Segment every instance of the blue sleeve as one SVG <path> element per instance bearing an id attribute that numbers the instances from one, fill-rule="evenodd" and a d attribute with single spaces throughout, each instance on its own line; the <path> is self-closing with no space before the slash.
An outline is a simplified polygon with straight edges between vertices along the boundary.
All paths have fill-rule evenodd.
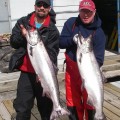
<path id="1" fill-rule="evenodd" d="M 105 48 L 106 38 L 104 33 L 102 29 L 100 27 L 96 32 L 96 33 L 93 40 L 93 48 L 95 56 L 100 67 L 103 65 L 104 60 Z"/>
<path id="2" fill-rule="evenodd" d="M 72 21 L 70 20 L 72 19 L 68 19 L 65 23 L 62 30 L 59 41 L 59 47 L 62 49 L 64 49 L 72 46 L 75 45 L 74 40 L 73 42 L 73 37 L 72 26 L 74 22 Z"/>

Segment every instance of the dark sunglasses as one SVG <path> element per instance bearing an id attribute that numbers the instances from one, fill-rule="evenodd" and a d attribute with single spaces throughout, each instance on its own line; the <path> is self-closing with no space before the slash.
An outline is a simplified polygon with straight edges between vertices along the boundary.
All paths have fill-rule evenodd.
<path id="1" fill-rule="evenodd" d="M 51 6 L 43 2 L 40 2 L 36 4 L 37 7 L 41 7 L 44 6 L 42 7 L 47 8 Z"/>

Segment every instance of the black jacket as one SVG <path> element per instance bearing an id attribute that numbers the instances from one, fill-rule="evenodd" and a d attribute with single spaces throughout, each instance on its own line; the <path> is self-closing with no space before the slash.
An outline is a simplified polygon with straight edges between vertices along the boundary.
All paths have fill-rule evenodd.
<path id="1" fill-rule="evenodd" d="M 41 28 L 43 29 L 38 30 L 39 35 L 41 36 L 44 44 L 46 48 L 51 60 L 52 60 L 53 63 L 57 65 L 57 57 L 59 50 L 59 32 L 53 21 L 53 20 L 51 20 L 49 26 L 47 27 Z M 32 27 L 29 23 L 30 18 L 33 13 L 31 13 L 26 16 L 19 19 L 15 25 L 12 31 L 12 34 L 10 38 L 10 44 L 13 48 L 18 49 L 17 52 L 18 55 L 19 53 L 19 49 L 21 50 L 21 47 L 25 49 L 22 49 L 23 50 L 22 54 L 21 55 L 20 53 L 21 57 L 25 55 L 23 54 L 26 54 L 27 48 L 27 42 L 26 38 L 22 36 L 20 25 L 21 24 L 27 29 Z M 18 67 L 19 66 L 15 66 L 16 62 L 19 62 L 20 56 L 16 59 L 14 59 L 14 55 L 10 58 L 12 58 L 9 65 L 10 69 L 11 70 L 12 70 Z M 53 19 L 53 15 L 52 18 Z M 16 54 L 15 57 L 16 58 Z"/>

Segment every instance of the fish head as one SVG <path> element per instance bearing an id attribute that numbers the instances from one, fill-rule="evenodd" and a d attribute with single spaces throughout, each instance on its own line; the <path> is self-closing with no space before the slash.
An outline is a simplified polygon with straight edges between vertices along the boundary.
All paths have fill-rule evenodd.
<path id="1" fill-rule="evenodd" d="M 32 46 L 33 46 L 37 45 L 39 38 L 37 30 L 32 31 L 34 30 L 31 30 L 27 31 L 26 37 L 27 41 L 27 43 L 31 45 Z"/>
<path id="2" fill-rule="evenodd" d="M 79 38 L 77 42 L 77 47 L 80 49 L 81 53 L 87 53 L 92 51 L 92 35 L 88 36 L 90 37 L 84 38 L 80 33 L 79 35 L 78 39 Z"/>

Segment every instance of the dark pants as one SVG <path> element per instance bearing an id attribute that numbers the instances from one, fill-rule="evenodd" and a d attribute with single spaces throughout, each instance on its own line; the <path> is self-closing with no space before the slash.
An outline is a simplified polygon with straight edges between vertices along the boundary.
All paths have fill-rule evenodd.
<path id="1" fill-rule="evenodd" d="M 78 115 L 76 108 L 76 107 L 67 106 L 67 107 L 71 114 L 69 116 L 69 120 L 83 120 L 83 118 L 79 118 Z M 85 112 L 87 112 L 87 117 L 88 115 L 87 120 L 94 120 L 95 110 L 91 110 L 89 109 Z"/>
<path id="2" fill-rule="evenodd" d="M 50 119 L 50 115 L 52 110 L 52 106 L 53 106 L 51 99 L 42 96 L 42 92 L 43 90 L 40 83 L 36 81 L 36 75 L 31 73 L 21 72 L 21 73 L 18 83 L 17 92 L 17 96 L 15 100 L 14 101 L 13 105 L 17 113 L 16 120 L 30 120 L 31 112 L 31 110 L 34 104 L 34 100 L 36 97 L 37 102 L 37 106 L 41 116 L 42 120 L 48 120 Z"/>

